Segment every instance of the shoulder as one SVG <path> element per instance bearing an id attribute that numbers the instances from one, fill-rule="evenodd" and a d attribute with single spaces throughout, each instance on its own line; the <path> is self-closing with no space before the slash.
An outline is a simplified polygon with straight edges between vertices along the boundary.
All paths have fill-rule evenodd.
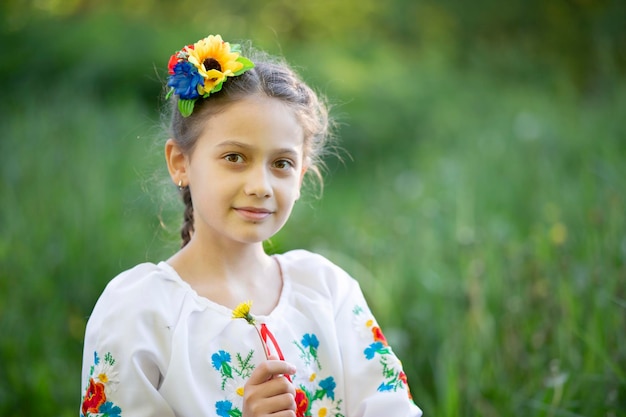
<path id="1" fill-rule="evenodd" d="M 126 322 L 131 320 L 161 317 L 165 320 L 172 321 L 166 316 L 170 316 L 179 310 L 176 306 L 181 304 L 185 295 L 185 290 L 179 278 L 163 264 L 143 263 L 119 274 L 108 283 L 98 300 L 89 319 L 90 324 L 103 321 Z"/>
<path id="2" fill-rule="evenodd" d="M 157 283 L 164 283 L 169 281 L 174 282 L 177 278 L 172 274 L 172 270 L 164 262 L 157 264 L 147 262 L 139 264 L 127 270 L 120 273 L 109 282 L 105 291 L 131 291 L 135 289 L 145 289 L 142 287 L 151 287 Z"/>
<path id="3" fill-rule="evenodd" d="M 164 264 L 143 263 L 123 272 L 110 281 L 100 296 L 87 322 L 84 339 L 83 376 L 87 382 L 92 375 L 94 366 L 100 357 L 109 356 L 126 364 L 114 372 L 121 382 L 141 385 L 149 381 L 152 386 L 157 386 L 162 375 L 168 369 L 172 348 L 172 342 L 181 318 L 184 317 L 183 307 L 188 293 L 182 283 L 176 283 L 177 275 Z"/>
<path id="4" fill-rule="evenodd" d="M 315 272 L 319 274 L 336 274 L 348 277 L 348 274 L 340 267 L 322 255 L 302 249 L 297 249 L 279 255 L 282 266 L 288 268 L 292 271 L 297 271 L 305 273 L 310 272 Z"/>
<path id="5" fill-rule="evenodd" d="M 158 265 L 151 263 L 143 263 L 121 273 L 111 280 L 106 287 L 101 297 L 110 297 L 123 301 L 126 295 L 139 295 L 141 300 L 146 300 L 152 297 L 164 297 L 169 295 L 169 290 L 180 286 L 178 277 L 175 276 L 169 268 L 162 263 Z"/>
<path id="6" fill-rule="evenodd" d="M 284 273 L 288 276 L 290 280 L 296 284 L 320 291 L 338 295 L 342 293 L 354 291 L 359 289 L 358 282 L 343 269 L 322 255 L 305 250 L 300 249 L 287 252 L 278 256 Z"/>

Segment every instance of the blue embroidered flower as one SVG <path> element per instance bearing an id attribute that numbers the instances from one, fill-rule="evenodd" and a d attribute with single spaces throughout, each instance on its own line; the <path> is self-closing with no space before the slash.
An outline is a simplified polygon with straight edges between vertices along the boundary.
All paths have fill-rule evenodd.
<path id="1" fill-rule="evenodd" d="M 230 413 L 232 409 L 232 404 L 230 401 L 224 400 L 226 401 L 219 401 L 215 404 L 216 410 L 217 415 L 220 417 L 230 417 Z"/>
<path id="2" fill-rule="evenodd" d="M 212 364 L 215 369 L 219 371 L 225 363 L 229 363 L 231 361 L 231 357 L 229 353 L 224 351 L 223 349 L 212 355 Z"/>
<path id="3" fill-rule="evenodd" d="M 336 384 L 332 376 L 320 381 L 319 385 L 324 391 L 327 397 L 328 397 L 332 400 L 334 400 L 334 389 L 336 388 Z"/>
<path id="4" fill-rule="evenodd" d="M 303 337 L 301 342 L 303 347 L 309 347 L 315 349 L 319 348 L 319 342 L 315 334 L 305 334 Z"/>
<path id="5" fill-rule="evenodd" d="M 213 367 L 224 375 L 232 378 L 232 368 L 229 364 L 231 360 L 231 355 L 227 352 L 221 350 L 213 354 L 211 358 Z"/>
<path id="6" fill-rule="evenodd" d="M 167 85 L 174 88 L 174 93 L 178 95 L 180 99 L 187 100 L 192 100 L 196 99 L 200 96 L 198 92 L 198 85 L 204 85 L 204 79 L 195 66 L 187 61 L 180 61 L 173 67 L 174 74 L 171 75 Z"/>
<path id="7" fill-rule="evenodd" d="M 99 364 L 100 360 L 100 359 L 96 351 L 94 351 L 94 364 L 97 365 Z"/>
<path id="8" fill-rule="evenodd" d="M 116 406 L 111 402 L 107 401 L 99 407 L 99 413 L 105 415 L 109 417 L 121 417 L 121 411 L 120 407 Z"/>
<path id="9" fill-rule="evenodd" d="M 388 391 L 395 391 L 395 387 L 392 383 L 386 382 L 388 383 L 382 382 L 384 383 L 381 383 L 377 390 L 381 392 Z"/>
<path id="10" fill-rule="evenodd" d="M 376 354 L 377 353 L 381 350 L 382 350 L 384 346 L 381 342 L 377 342 L 370 344 L 370 346 L 365 349 L 364 353 L 367 359 L 369 360 L 373 359 Z"/>

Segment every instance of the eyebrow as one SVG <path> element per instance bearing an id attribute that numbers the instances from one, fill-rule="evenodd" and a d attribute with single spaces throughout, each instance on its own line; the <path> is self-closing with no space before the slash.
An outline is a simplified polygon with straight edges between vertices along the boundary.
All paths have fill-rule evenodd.
<path id="1" fill-rule="evenodd" d="M 253 149 L 253 146 L 241 142 L 230 140 L 228 140 L 217 144 L 217 147 L 221 148 L 236 147 L 247 149 Z"/>
<path id="2" fill-rule="evenodd" d="M 232 148 L 232 147 L 245 149 L 246 150 L 254 150 L 255 147 L 246 143 L 241 142 L 232 140 L 227 140 L 216 145 L 216 147 L 221 148 Z M 276 154 L 285 154 L 289 155 L 294 158 L 298 157 L 298 152 L 292 148 L 280 148 L 275 151 Z"/>

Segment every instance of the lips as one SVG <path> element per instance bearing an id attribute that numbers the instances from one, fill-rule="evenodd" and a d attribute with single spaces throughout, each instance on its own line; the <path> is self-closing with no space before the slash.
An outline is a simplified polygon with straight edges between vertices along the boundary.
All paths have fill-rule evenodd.
<path id="1" fill-rule="evenodd" d="M 273 212 L 270 210 L 264 208 L 250 207 L 239 207 L 234 209 L 237 213 L 245 219 L 254 221 L 258 221 L 263 220 L 270 216 Z"/>

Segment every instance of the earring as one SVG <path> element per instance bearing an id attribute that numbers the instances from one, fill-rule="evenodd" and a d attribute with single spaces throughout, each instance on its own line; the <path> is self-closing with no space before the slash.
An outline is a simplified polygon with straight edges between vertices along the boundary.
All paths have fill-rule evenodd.
<path id="1" fill-rule="evenodd" d="M 183 188 L 182 181 L 183 180 L 179 180 L 178 185 L 179 192 L 180 191 L 182 191 L 184 187 Z"/>

